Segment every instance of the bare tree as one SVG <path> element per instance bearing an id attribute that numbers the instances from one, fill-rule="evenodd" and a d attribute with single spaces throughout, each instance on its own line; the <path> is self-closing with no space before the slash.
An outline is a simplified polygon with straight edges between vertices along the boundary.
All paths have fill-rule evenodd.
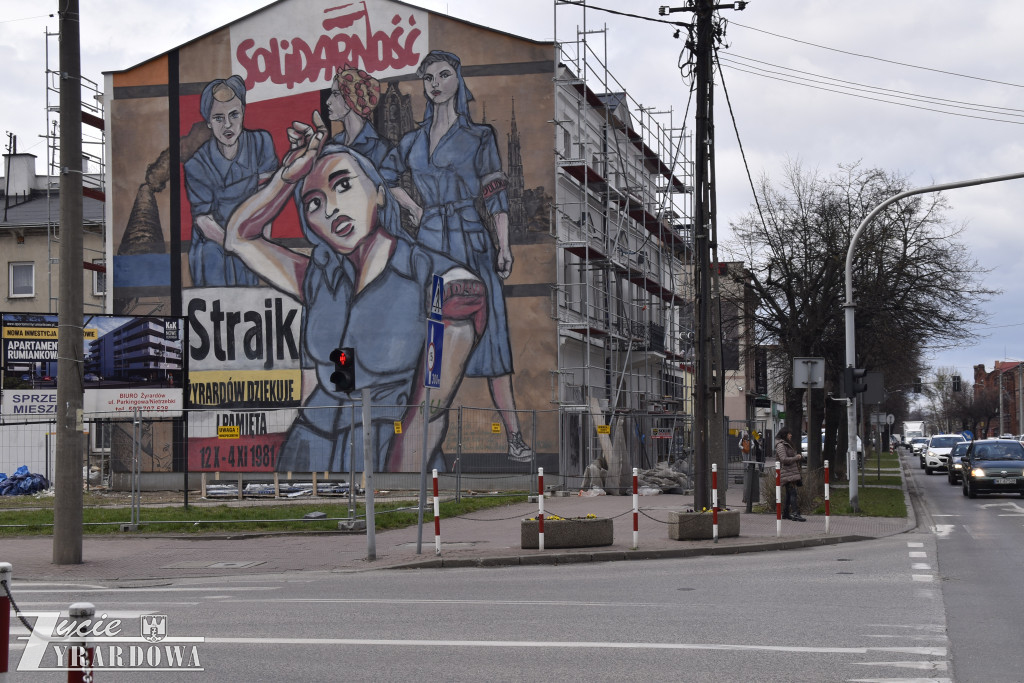
<path id="1" fill-rule="evenodd" d="M 759 302 L 756 343 L 776 346 L 785 362 L 804 355 L 826 358 L 827 377 L 835 397 L 845 356 L 843 303 L 846 254 L 853 234 L 865 216 L 884 200 L 910 188 L 905 175 L 862 167 L 859 163 L 841 165 L 829 176 L 805 169 L 798 161 L 788 161 L 778 183 L 763 175 L 756 188 L 757 207 L 733 222 L 733 239 L 725 248 L 732 258 L 749 264 L 746 277 Z M 985 319 L 981 303 L 995 293 L 982 287 L 979 280 L 983 273 L 959 239 L 963 227 L 951 225 L 945 216 L 949 208 L 943 195 L 919 195 L 890 205 L 866 228 L 858 243 L 853 272 L 856 310 L 857 366 L 883 371 L 888 388 L 906 388 L 921 374 L 923 350 L 966 344 L 973 340 L 970 331 Z M 826 444 L 845 443 L 842 403 L 827 401 Z M 796 431 L 803 431 L 802 390 L 786 386 L 787 424 Z M 820 468 L 817 404 L 814 400 L 809 421 L 809 467 Z M 791 384 L 791 372 L 777 373 Z"/>

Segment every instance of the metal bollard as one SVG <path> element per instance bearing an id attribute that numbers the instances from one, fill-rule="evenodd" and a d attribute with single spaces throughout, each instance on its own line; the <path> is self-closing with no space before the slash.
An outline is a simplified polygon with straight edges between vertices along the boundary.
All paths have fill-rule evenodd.
<path id="1" fill-rule="evenodd" d="M 6 681 L 9 664 L 10 620 L 11 603 L 8 594 L 13 571 L 11 563 L 0 562 L 0 585 L 2 589 L 0 593 L 0 681 Z"/>
<path id="2" fill-rule="evenodd" d="M 94 648 L 90 646 L 87 634 L 79 645 L 69 645 L 67 650 L 68 664 L 68 683 L 93 683 Z M 69 618 L 76 623 L 76 630 L 80 629 L 80 624 L 86 620 L 91 621 L 95 614 L 95 606 L 89 602 L 73 603 L 69 608 Z"/>

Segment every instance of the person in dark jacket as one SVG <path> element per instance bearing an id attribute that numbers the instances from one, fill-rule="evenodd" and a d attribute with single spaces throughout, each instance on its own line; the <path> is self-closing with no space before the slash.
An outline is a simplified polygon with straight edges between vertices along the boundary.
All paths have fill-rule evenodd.
<path id="1" fill-rule="evenodd" d="M 802 458 L 792 445 L 792 431 L 787 428 L 781 428 L 776 436 L 775 451 L 776 459 L 781 463 L 780 481 L 784 488 L 782 518 L 790 520 L 802 522 L 807 520 L 800 514 L 797 493 L 798 482 L 802 482 L 802 474 L 801 470 Z"/>

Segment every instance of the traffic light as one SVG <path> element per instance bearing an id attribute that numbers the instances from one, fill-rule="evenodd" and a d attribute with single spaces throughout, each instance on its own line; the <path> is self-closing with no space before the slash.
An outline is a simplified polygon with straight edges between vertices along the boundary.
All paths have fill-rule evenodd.
<path id="1" fill-rule="evenodd" d="M 847 367 L 843 369 L 843 395 L 847 398 L 853 398 L 859 393 L 866 391 L 868 387 L 864 380 L 867 370 L 859 368 Z"/>
<path id="2" fill-rule="evenodd" d="M 353 391 L 355 387 L 355 363 L 354 350 L 351 346 L 333 350 L 330 355 L 330 359 L 334 364 L 335 368 L 330 380 L 334 383 L 336 392 L 344 392 L 349 393 Z"/>

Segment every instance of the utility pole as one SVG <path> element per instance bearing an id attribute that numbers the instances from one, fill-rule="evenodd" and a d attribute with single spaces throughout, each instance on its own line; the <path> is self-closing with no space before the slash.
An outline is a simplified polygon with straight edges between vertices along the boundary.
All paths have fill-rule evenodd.
<path id="1" fill-rule="evenodd" d="M 718 266 L 714 159 L 713 60 L 715 41 L 721 38 L 721 29 L 715 23 L 714 13 L 721 9 L 743 10 L 747 2 L 715 4 L 710 0 L 688 0 L 686 7 L 659 7 L 659 15 L 665 15 L 676 12 L 692 12 L 696 20 L 695 31 L 691 30 L 687 46 L 693 55 L 695 84 L 695 184 L 694 217 L 695 243 L 695 347 L 696 366 L 694 396 L 694 447 L 693 480 L 695 509 L 711 507 L 710 484 L 711 450 L 717 451 L 720 467 L 725 466 L 723 437 L 724 393 L 724 372 L 721 349 L 721 320 L 713 305 L 716 301 L 712 287 L 712 269 Z"/>
<path id="2" fill-rule="evenodd" d="M 59 11 L 60 127 L 60 155 L 58 357 L 57 388 L 54 523 L 52 558 L 54 565 L 82 563 L 83 506 L 82 475 L 84 446 L 82 365 L 83 343 L 83 242 L 82 231 L 83 211 L 81 81 L 79 0 L 63 0 L 63 9 Z"/>

